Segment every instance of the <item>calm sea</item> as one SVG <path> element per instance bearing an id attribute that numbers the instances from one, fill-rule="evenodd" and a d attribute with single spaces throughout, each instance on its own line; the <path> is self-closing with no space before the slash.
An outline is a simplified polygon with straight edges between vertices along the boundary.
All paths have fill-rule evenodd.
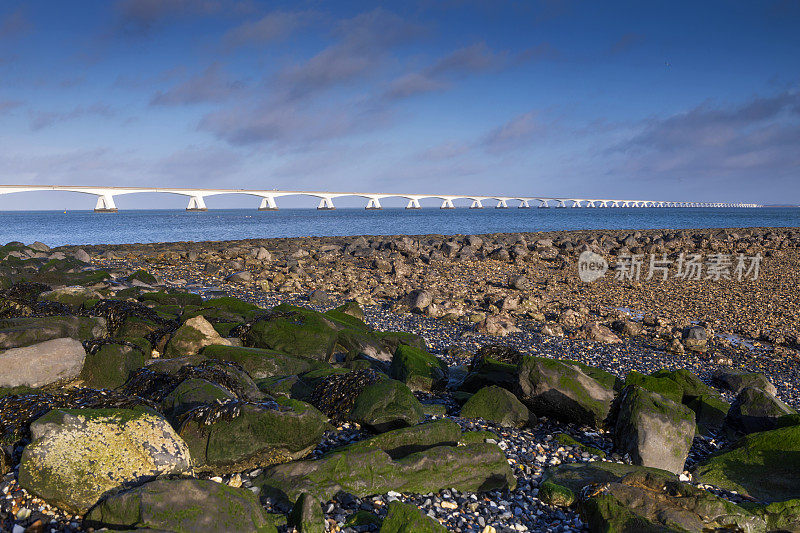
<path id="1" fill-rule="evenodd" d="M 0 212 L 0 243 L 41 241 L 51 246 L 70 244 L 112 244 L 154 242 L 224 240 L 273 237 L 417 234 L 470 234 L 588 229 L 727 228 L 736 227 L 800 227 L 800 208 L 596 208 L 502 209 L 486 208 L 482 210 L 424 208 L 416 211 L 397 208 L 369 211 L 362 208 L 340 209 L 330 211 L 318 211 L 314 209 L 282 209 L 278 211 L 259 211 L 252 209 L 210 210 L 206 212 L 188 212 L 180 210 L 125 210 L 114 213 L 95 213 L 91 211 Z"/>

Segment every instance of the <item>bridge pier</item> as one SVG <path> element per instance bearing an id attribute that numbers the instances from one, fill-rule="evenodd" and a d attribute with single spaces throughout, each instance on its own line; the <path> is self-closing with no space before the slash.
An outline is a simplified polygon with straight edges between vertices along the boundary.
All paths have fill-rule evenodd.
<path id="1" fill-rule="evenodd" d="M 473 200 L 472 204 L 470 205 L 470 209 L 483 209 L 484 207 L 482 204 L 481 200 Z"/>
<path id="2" fill-rule="evenodd" d="M 521 204 L 517 207 L 520 209 L 529 209 L 530 207 L 528 200 L 521 200 L 520 203 Z"/>
<path id="3" fill-rule="evenodd" d="M 99 196 L 95 207 L 94 211 L 100 213 L 111 213 L 119 211 L 116 206 L 112 195 L 106 194 L 105 195 Z"/>
<path id="4" fill-rule="evenodd" d="M 505 199 L 500 199 L 495 207 L 497 209 L 506 209 L 509 207 L 508 206 Z"/>
<path id="5" fill-rule="evenodd" d="M 319 204 L 317 208 L 319 210 L 334 210 L 335 208 L 331 197 L 322 197 Z"/>
<path id="6" fill-rule="evenodd" d="M 381 210 L 382 208 L 381 204 L 380 203 L 379 198 L 375 197 L 376 198 L 370 198 L 365 209 L 370 210 Z"/>
<path id="7" fill-rule="evenodd" d="M 421 209 L 421 207 L 418 199 L 412 198 L 413 199 L 409 199 L 409 201 L 406 207 L 406 209 Z"/>
<path id="8" fill-rule="evenodd" d="M 455 207 L 453 203 L 452 199 L 444 199 L 440 209 L 454 209 Z"/>
<path id="9" fill-rule="evenodd" d="M 263 197 L 261 202 L 258 208 L 259 211 L 271 211 L 278 210 L 274 197 Z"/>
<path id="10" fill-rule="evenodd" d="M 540 203 L 538 207 L 539 208 L 549 208 L 550 206 L 548 201 L 547 200 L 539 199 Z"/>
<path id="11" fill-rule="evenodd" d="M 203 196 L 192 196 L 189 201 L 186 211 L 207 211 L 207 208 L 205 204 Z"/>

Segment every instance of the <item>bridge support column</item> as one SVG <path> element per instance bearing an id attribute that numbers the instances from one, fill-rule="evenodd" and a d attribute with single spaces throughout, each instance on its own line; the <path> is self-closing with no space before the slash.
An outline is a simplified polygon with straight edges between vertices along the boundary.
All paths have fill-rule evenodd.
<path id="1" fill-rule="evenodd" d="M 117 212 L 118 210 L 116 206 L 112 195 L 106 194 L 105 195 L 99 196 L 94 211 L 99 212 L 108 213 Z"/>
<path id="2" fill-rule="evenodd" d="M 440 208 L 443 209 L 454 209 L 455 207 L 452 201 L 452 199 L 444 199 L 442 204 Z"/>
<path id="3" fill-rule="evenodd" d="M 421 207 L 418 199 L 412 199 L 414 198 L 410 199 L 406 207 L 406 209 L 421 209 Z"/>
<path id="4" fill-rule="evenodd" d="M 518 208 L 522 209 L 526 209 L 530 208 L 530 206 L 528 202 L 528 200 L 521 200 L 519 205 Z"/>
<path id="5" fill-rule="evenodd" d="M 380 203 L 379 198 L 375 197 L 377 198 L 370 198 L 365 209 L 370 210 L 378 210 L 382 209 L 382 207 Z"/>
<path id="6" fill-rule="evenodd" d="M 481 200 L 473 200 L 472 204 L 470 205 L 470 209 L 483 209 L 483 206 Z"/>
<path id="7" fill-rule="evenodd" d="M 579 200 L 572 200 L 572 202 L 573 202 L 571 207 L 574 208 L 581 207 L 581 201 Z"/>
<path id="8" fill-rule="evenodd" d="M 278 208 L 275 201 L 274 197 L 264 197 L 261 202 L 259 206 L 258 210 L 262 211 L 266 211 L 277 210 Z"/>
<path id="9" fill-rule="evenodd" d="M 501 199 L 495 207 L 497 209 L 506 209 L 509 207 L 508 206 L 505 199 Z"/>
<path id="10" fill-rule="evenodd" d="M 540 201 L 539 208 L 549 208 L 550 206 L 548 201 L 546 200 L 538 200 Z"/>
<path id="11" fill-rule="evenodd" d="M 555 206 L 558 208 L 565 208 L 567 207 L 565 201 L 563 200 L 557 200 L 558 204 Z"/>
<path id="12" fill-rule="evenodd" d="M 319 210 L 334 210 L 335 208 L 331 197 L 322 197 L 319 204 L 317 208 Z"/>
<path id="13" fill-rule="evenodd" d="M 203 196 L 192 196 L 189 201 L 188 205 L 186 209 L 188 211 L 207 211 L 207 208 L 205 204 Z"/>
<path id="14" fill-rule="evenodd" d="M 588 201 L 586 207 L 593 208 L 597 207 L 596 206 L 594 202 L 595 201 Z"/>

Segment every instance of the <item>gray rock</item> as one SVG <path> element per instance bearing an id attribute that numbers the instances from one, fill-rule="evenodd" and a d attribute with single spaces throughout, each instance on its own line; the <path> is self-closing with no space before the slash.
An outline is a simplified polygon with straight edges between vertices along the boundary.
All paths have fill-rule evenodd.
<path id="1" fill-rule="evenodd" d="M 88 253 L 84 250 L 82 249 L 78 249 L 78 250 L 74 252 L 74 257 L 78 260 L 85 263 L 89 263 L 91 262 L 91 258 Z"/>
<path id="2" fill-rule="evenodd" d="M 227 281 L 231 282 L 244 283 L 252 281 L 252 273 L 243 269 L 242 271 L 237 272 L 230 275 L 225 278 Z"/>
<path id="3" fill-rule="evenodd" d="M 622 393 L 614 434 L 615 447 L 621 453 L 629 453 L 635 465 L 658 468 L 675 473 L 683 472 L 685 463 L 694 437 L 695 427 L 695 415 L 692 410 L 661 395 L 635 386 L 628 386 Z"/>
<path id="4" fill-rule="evenodd" d="M 159 479 L 130 490 L 109 496 L 90 511 L 86 517 L 87 524 L 97 528 L 128 529 L 179 532 L 201 531 L 211 533 L 245 532 L 276 533 L 276 528 L 268 522 L 256 496 L 247 489 L 230 487 L 210 480 L 192 479 Z"/>
<path id="5" fill-rule="evenodd" d="M 289 515 L 289 525 L 294 526 L 299 533 L 325 533 L 325 517 L 322 511 L 320 502 L 313 496 L 307 493 L 303 493 L 297 499 Z"/>
<path id="6" fill-rule="evenodd" d="M 609 413 L 615 390 L 607 388 L 577 367 L 552 359 L 541 357 L 524 357 L 519 366 L 515 394 L 535 415 L 551 417 L 560 420 L 598 427 L 602 426 Z"/>
<path id="7" fill-rule="evenodd" d="M 76 378 L 81 372 L 86 355 L 85 351 L 81 342 L 71 338 L 59 338 L 24 347 L 10 349 L 0 354 L 0 387 L 14 387 L 19 386 L 38 387 L 64 380 L 70 380 Z"/>
<path id="8" fill-rule="evenodd" d="M 52 316 L 54 317 L 31 318 L 26 317 L 0 320 L 0 350 L 21 347 L 63 337 L 68 337 L 83 341 L 98 338 L 102 338 L 108 335 L 105 319 L 101 318 L 78 317 L 74 316 Z"/>
<path id="9" fill-rule="evenodd" d="M 422 312 L 432 303 L 433 296 L 428 290 L 416 290 L 409 293 L 408 300 L 409 306 L 413 311 Z"/>
<path id="10" fill-rule="evenodd" d="M 528 290 L 530 287 L 530 282 L 526 276 L 522 275 L 513 275 L 509 277 L 508 284 L 510 288 L 521 290 Z"/>
<path id="11" fill-rule="evenodd" d="M 700 352 L 705 352 L 707 348 L 708 334 L 704 327 L 697 325 L 687 326 L 682 332 L 682 340 L 685 347 L 691 351 Z"/>
<path id="12" fill-rule="evenodd" d="M 730 408 L 725 421 L 725 427 L 729 428 L 735 432 L 748 433 L 771 430 L 777 427 L 778 418 L 784 415 L 798 413 L 793 409 L 768 392 L 752 387 L 746 387 L 740 392 Z"/>
<path id="13" fill-rule="evenodd" d="M 612 344 L 621 342 L 620 338 L 618 337 L 608 328 L 595 322 L 587 322 L 582 329 L 588 339 L 608 344 Z"/>
<path id="14" fill-rule="evenodd" d="M 255 259 L 262 261 L 272 261 L 272 254 L 267 250 L 263 247 L 259 247 L 255 252 Z"/>
<path id="15" fill-rule="evenodd" d="M 726 369 L 719 369 L 712 374 L 712 381 L 717 385 L 738 394 L 744 389 L 748 387 L 757 388 L 765 391 L 772 395 L 777 395 L 777 389 L 763 374 L 759 373 L 747 372 L 730 368 Z"/>
<path id="16" fill-rule="evenodd" d="M 50 251 L 50 247 L 43 243 L 38 241 L 37 241 L 28 246 L 28 247 L 34 250 L 41 252 L 46 252 Z"/>

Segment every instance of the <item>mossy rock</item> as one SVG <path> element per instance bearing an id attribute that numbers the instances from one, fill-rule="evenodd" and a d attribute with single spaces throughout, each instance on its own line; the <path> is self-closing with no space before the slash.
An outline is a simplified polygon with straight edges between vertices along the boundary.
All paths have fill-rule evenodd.
<path id="1" fill-rule="evenodd" d="M 309 401 L 314 389 L 310 386 L 297 375 L 279 376 L 254 380 L 261 391 L 274 397 L 279 396 L 284 396 L 303 401 Z"/>
<path id="2" fill-rule="evenodd" d="M 617 481 L 606 484 L 593 495 L 580 501 L 578 507 L 590 531 L 672 531 L 693 532 L 726 530 L 756 532 L 763 532 L 767 529 L 764 519 L 745 509 L 695 486 L 677 481 L 674 477 L 646 471 L 635 471 Z"/>
<path id="3" fill-rule="evenodd" d="M 602 450 L 592 446 L 585 445 L 566 433 L 556 433 L 554 436 L 554 440 L 560 444 L 565 446 L 578 447 L 580 451 L 589 453 L 602 458 L 606 457 L 606 453 Z"/>
<path id="4" fill-rule="evenodd" d="M 326 529 L 325 517 L 319 501 L 310 494 L 304 493 L 297 500 L 291 510 L 288 517 L 288 523 L 296 529 L 300 533 L 325 533 Z"/>
<path id="5" fill-rule="evenodd" d="M 63 287 L 65 288 L 56 289 L 52 291 L 40 294 L 39 299 L 41 301 L 55 302 L 67 305 L 74 310 L 80 309 L 89 301 L 102 298 L 102 296 L 98 291 L 83 287 Z"/>
<path id="6" fill-rule="evenodd" d="M 523 404 L 510 392 L 502 387 L 490 386 L 479 389 L 463 406 L 459 415 L 464 418 L 477 418 L 484 419 L 502 426 L 515 427 L 521 427 L 529 423 L 530 415 L 528 408 Z"/>
<path id="7" fill-rule="evenodd" d="M 264 533 L 277 533 L 276 527 L 269 522 L 255 495 L 245 488 L 236 488 L 209 480 L 193 479 L 159 479 L 127 491 L 111 495 L 91 510 L 85 518 L 87 525 L 97 528 L 104 527 L 115 529 L 143 529 L 184 533 L 193 533 L 199 531 L 211 533 L 245 532 Z"/>
<path id="8" fill-rule="evenodd" d="M 190 378 L 183 381 L 162 401 L 161 407 L 173 423 L 177 422 L 185 413 L 203 405 L 212 405 L 219 402 L 236 399 L 236 395 L 222 387 L 204 379 L 196 378 Z"/>
<path id="9" fill-rule="evenodd" d="M 499 361 L 489 357 L 484 357 L 478 363 L 467 375 L 460 387 L 461 391 L 473 393 L 484 387 L 489 386 L 497 385 L 513 391 L 517 385 L 518 379 L 518 371 L 517 366 Z"/>
<path id="10" fill-rule="evenodd" d="M 315 370 L 330 369 L 330 364 L 303 357 L 285 354 L 274 350 L 216 345 L 203 347 L 202 354 L 211 359 L 223 360 L 237 363 L 254 379 L 259 379 L 282 376 L 301 374 Z"/>
<path id="11" fill-rule="evenodd" d="M 718 454 L 696 466 L 693 471 L 693 479 L 698 482 L 710 484 L 727 490 L 731 490 L 767 502 L 774 502 L 800 498 L 800 426 L 792 426 L 773 430 L 750 434 L 737 441 L 730 450 Z"/>
<path id="12" fill-rule="evenodd" d="M 348 313 L 343 312 L 338 309 L 332 309 L 324 313 L 324 315 L 353 329 L 364 331 L 370 331 L 370 329 L 364 321 Z"/>
<path id="13" fill-rule="evenodd" d="M 335 308 L 337 312 L 348 315 L 362 322 L 364 321 L 365 317 L 363 310 L 357 302 L 353 301 L 349 301 Z"/>
<path id="14" fill-rule="evenodd" d="M 382 518 L 373 512 L 361 510 L 350 515 L 344 525 L 345 528 L 363 526 L 380 526 L 382 523 Z"/>
<path id="15" fill-rule="evenodd" d="M 407 386 L 401 382 L 394 380 L 386 379 L 374 384 L 367 386 L 356 398 L 348 416 L 351 421 L 361 424 L 377 432 L 382 432 L 418 424 L 422 420 L 423 414 L 422 406 Z"/>
<path id="16" fill-rule="evenodd" d="M 83 380 L 85 387 L 100 388 L 114 389 L 122 386 L 127 382 L 132 373 L 145 365 L 146 356 L 142 350 L 124 344 L 109 343 L 101 345 L 96 351 L 88 351 L 79 377 Z"/>
<path id="17" fill-rule="evenodd" d="M 268 467 L 254 482 L 264 493 L 285 501 L 295 501 L 303 492 L 312 494 L 321 501 L 327 501 L 341 490 L 362 498 L 369 495 L 386 493 L 390 490 L 423 494 L 451 487 L 464 492 L 478 492 L 516 487 L 516 482 L 505 455 L 497 445 L 484 443 L 462 446 L 439 446 L 395 460 L 382 450 L 372 449 L 333 453 L 316 460 L 297 461 L 290 463 Z"/>
<path id="18" fill-rule="evenodd" d="M 699 434 L 706 436 L 714 435 L 718 433 L 722 427 L 731 405 L 726 402 L 717 394 L 711 395 L 702 395 L 689 400 L 686 405 L 695 412 L 695 418 Z"/>
<path id="19" fill-rule="evenodd" d="M 206 412 L 201 408 L 185 414 L 179 433 L 191 450 L 193 459 L 199 468 L 217 473 L 240 471 L 244 468 L 250 468 L 289 461 L 303 456 L 316 446 L 327 426 L 327 418 L 310 405 L 288 399 L 289 405 L 273 408 L 250 404 L 226 404 L 211 406 Z"/>
<path id="20" fill-rule="evenodd" d="M 447 413 L 447 406 L 443 404 L 435 403 L 429 404 L 422 404 L 423 412 L 425 415 L 432 416 L 445 416 Z"/>
<path id="21" fill-rule="evenodd" d="M 684 405 L 657 393 L 629 384 L 621 394 L 619 411 L 614 432 L 615 449 L 623 453 L 629 453 L 634 464 L 659 468 L 676 473 L 682 472 L 694 438 L 695 426 L 694 412 Z"/>
<path id="22" fill-rule="evenodd" d="M 269 349 L 289 354 L 322 361 L 329 361 L 333 354 L 338 338 L 338 331 L 330 319 L 325 319 L 321 313 L 317 313 L 292 309 L 287 311 L 281 310 L 275 312 L 275 308 L 272 313 L 255 321 L 242 337 L 244 346 Z"/>
<path id="23" fill-rule="evenodd" d="M 779 418 L 783 416 L 798 414 L 795 410 L 768 392 L 756 388 L 746 387 L 738 394 L 729 411 L 725 423 L 725 429 L 744 434 L 775 429 Z"/>
<path id="24" fill-rule="evenodd" d="M 156 277 L 144 270 L 139 269 L 128 276 L 128 282 L 138 281 L 149 285 L 153 285 L 157 283 Z"/>
<path id="25" fill-rule="evenodd" d="M 411 333 L 403 332 L 373 332 L 374 335 L 384 343 L 389 351 L 393 353 L 401 344 L 404 344 L 420 350 L 427 350 L 426 342 L 422 336 Z"/>
<path id="26" fill-rule="evenodd" d="M 768 531 L 800 531 L 800 499 L 786 500 L 788 501 L 775 502 L 762 506 L 751 510 L 766 520 Z"/>
<path id="27" fill-rule="evenodd" d="M 211 298 L 202 302 L 201 306 L 203 310 L 208 309 L 218 309 L 242 316 L 249 316 L 257 312 L 262 312 L 265 310 L 254 304 L 237 299 L 238 298 L 224 296 L 224 297 Z"/>
<path id="28" fill-rule="evenodd" d="M 46 317 L 25 317 L 0 320 L 0 350 L 27 346 L 59 338 L 69 337 L 81 341 L 108 337 L 108 333 L 105 320 L 97 318 L 74 316 L 48 316 Z"/>
<path id="29" fill-rule="evenodd" d="M 591 377 L 597 381 L 606 388 L 618 391 L 622 390 L 625 384 L 624 380 L 623 380 L 611 373 L 597 367 L 591 366 L 575 360 L 561 359 L 560 361 L 566 364 L 578 367 L 582 372 Z"/>
<path id="30" fill-rule="evenodd" d="M 535 415 L 551 417 L 559 420 L 597 427 L 603 427 L 610 411 L 615 392 L 583 372 L 580 368 L 550 358 L 525 356 L 518 366 L 517 381 L 514 393 Z"/>
<path id="31" fill-rule="evenodd" d="M 443 387 L 447 380 L 447 366 L 444 361 L 427 352 L 401 343 L 395 352 L 389 371 L 389 376 L 405 383 L 413 390 L 430 391 Z"/>
<path id="32" fill-rule="evenodd" d="M 683 398 L 683 390 L 679 384 L 673 380 L 665 377 L 661 378 L 650 375 L 646 375 L 632 370 L 625 378 L 625 385 L 633 385 L 649 391 L 657 393 L 677 403 L 681 403 Z"/>
<path id="33" fill-rule="evenodd" d="M 458 443 L 461 433 L 459 425 L 448 419 L 439 420 L 410 427 L 385 432 L 375 436 L 349 445 L 336 451 L 371 449 L 381 449 L 394 459 L 437 446 L 449 445 L 454 446 Z"/>
<path id="34" fill-rule="evenodd" d="M 545 481 L 540 484 L 538 497 L 544 504 L 562 507 L 568 507 L 574 504 L 577 498 L 575 493 L 568 488 L 549 481 Z"/>
<path id="35" fill-rule="evenodd" d="M 447 529 L 441 524 L 422 512 L 423 511 L 413 505 L 394 501 L 389 504 L 388 509 L 388 513 L 381 526 L 379 533 L 446 533 Z"/>
<path id="36" fill-rule="evenodd" d="M 469 431 L 463 432 L 459 438 L 459 445 L 463 445 L 487 442 L 489 440 L 493 440 L 496 442 L 499 440 L 497 435 L 494 432 L 486 430 L 477 430 L 473 431 Z"/>
<path id="37" fill-rule="evenodd" d="M 673 381 L 682 389 L 682 403 L 686 404 L 691 401 L 701 396 L 721 396 L 714 389 L 702 382 L 698 376 L 686 369 L 680 369 L 671 371 L 664 369 L 654 372 L 651 376 L 655 378 L 665 378 Z"/>

